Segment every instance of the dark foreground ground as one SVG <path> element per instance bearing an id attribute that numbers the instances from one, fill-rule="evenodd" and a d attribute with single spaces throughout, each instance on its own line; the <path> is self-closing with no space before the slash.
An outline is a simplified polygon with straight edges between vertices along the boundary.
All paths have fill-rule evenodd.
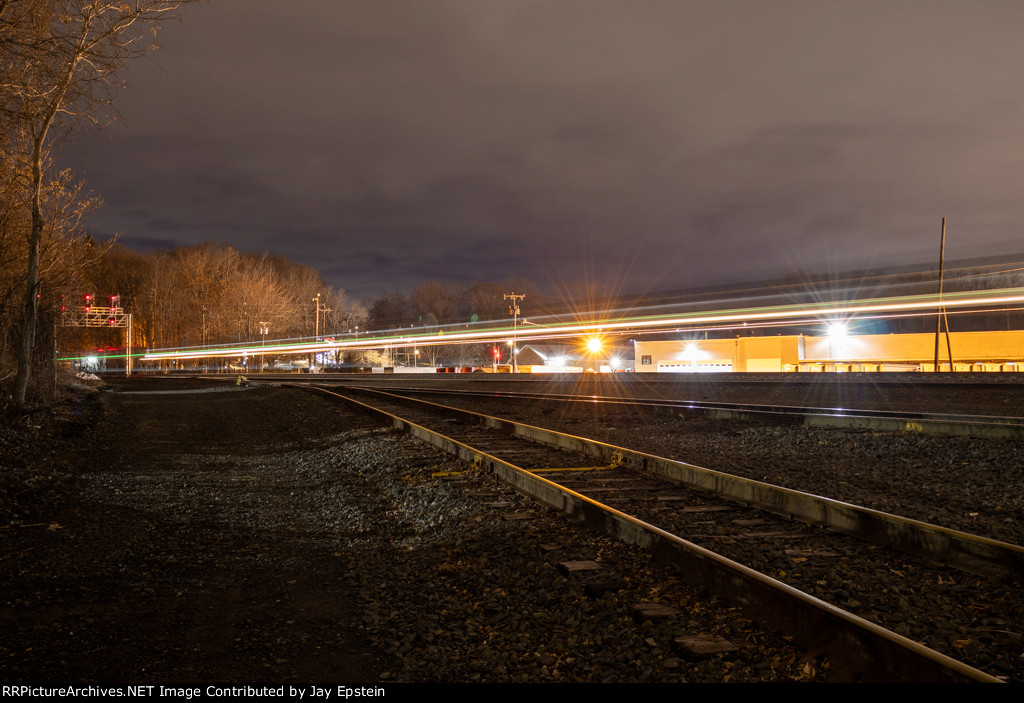
<path id="1" fill-rule="evenodd" d="M 253 412 L 244 392 L 179 395 L 84 396 L 72 404 L 72 416 L 55 426 L 64 437 L 48 438 L 46 448 L 25 449 L 16 460 L 21 470 L 45 475 L 47 467 L 62 471 L 58 481 L 41 480 L 5 492 L 6 506 L 18 522 L 1 530 L 0 580 L 2 584 L 0 666 L 5 682 L 127 682 L 319 680 L 375 681 L 383 668 L 357 630 L 354 555 L 296 525 L 292 501 L 276 500 L 275 492 L 289 489 L 274 477 L 265 495 L 257 487 L 258 476 L 241 469 L 251 457 L 277 454 L 346 429 L 344 418 L 295 393 L 266 394 Z M 56 428 L 42 417 L 39 433 Z"/>
<path id="2" fill-rule="evenodd" d="M 117 381 L 114 393 L 79 393 L 67 412 L 12 414 L 0 434 L 0 680 L 13 684 L 344 682 L 354 684 L 419 682 L 681 682 L 845 680 L 826 660 L 800 650 L 740 615 L 734 608 L 684 585 L 636 549 L 587 533 L 495 484 L 492 478 L 332 402 L 302 391 L 271 387 L 199 393 L 128 393 L 155 388 L 144 381 Z M 693 661 L 680 656 L 672 642 L 681 635 L 724 638 L 737 646 L 727 653 Z M 559 562 L 593 560 L 602 566 L 599 579 L 616 587 L 604 590 L 559 570 Z M 658 620 L 638 615 L 638 604 L 670 604 L 676 615 Z"/>

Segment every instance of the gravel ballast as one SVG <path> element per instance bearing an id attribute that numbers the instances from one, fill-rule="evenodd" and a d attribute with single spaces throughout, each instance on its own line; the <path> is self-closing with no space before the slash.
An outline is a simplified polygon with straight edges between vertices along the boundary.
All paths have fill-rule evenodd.
<path id="1" fill-rule="evenodd" d="M 10 466 L 0 571 L 3 585 L 0 668 L 9 682 L 337 681 L 358 682 L 778 681 L 843 679 L 827 661 L 799 650 L 714 597 L 689 588 L 642 552 L 591 534 L 497 485 L 493 478 L 323 399 L 289 389 L 261 388 L 232 393 L 104 396 L 65 436 L 55 420 L 49 439 L 34 444 L 37 455 Z M 699 657 L 676 641 L 726 641 L 732 651 Z M 562 562 L 596 562 L 598 570 L 566 573 Z M 645 603 L 670 607 L 665 616 L 643 610 Z M 52 476 L 45 490 L 30 489 L 37 477 Z"/>

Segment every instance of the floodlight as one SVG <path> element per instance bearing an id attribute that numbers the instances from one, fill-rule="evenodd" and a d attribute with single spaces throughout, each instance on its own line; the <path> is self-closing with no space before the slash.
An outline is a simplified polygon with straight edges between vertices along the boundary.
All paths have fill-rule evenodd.
<path id="1" fill-rule="evenodd" d="M 846 323 L 839 321 L 834 321 L 829 323 L 827 330 L 828 337 L 834 340 L 838 340 L 846 338 L 848 334 L 848 329 Z"/>

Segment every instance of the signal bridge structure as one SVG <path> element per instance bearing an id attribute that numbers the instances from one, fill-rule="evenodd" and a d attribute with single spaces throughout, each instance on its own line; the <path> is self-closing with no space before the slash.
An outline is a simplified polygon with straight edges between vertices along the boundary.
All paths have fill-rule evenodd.
<path id="1" fill-rule="evenodd" d="M 125 328 L 126 340 L 126 375 L 131 376 L 132 360 L 131 352 L 132 344 L 132 314 L 124 312 L 123 308 L 119 306 L 119 296 L 113 295 L 109 297 L 109 306 L 95 305 L 96 299 L 92 294 L 82 295 L 84 303 L 78 306 L 61 305 L 61 327 L 96 327 Z"/>

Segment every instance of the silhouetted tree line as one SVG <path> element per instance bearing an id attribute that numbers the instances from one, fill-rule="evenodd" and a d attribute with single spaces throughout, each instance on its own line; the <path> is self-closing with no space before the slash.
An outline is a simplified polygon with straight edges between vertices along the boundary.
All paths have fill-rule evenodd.
<path id="1" fill-rule="evenodd" d="M 436 326 L 489 321 L 511 322 L 509 303 L 503 295 L 514 293 L 526 295 L 524 315 L 538 316 L 550 313 L 552 306 L 550 298 L 539 291 L 537 287 L 527 280 L 510 278 L 500 282 L 477 282 L 465 288 L 449 283 L 428 280 L 408 294 L 398 289 L 385 290 L 373 299 L 366 301 L 369 329 L 389 329 Z"/>

